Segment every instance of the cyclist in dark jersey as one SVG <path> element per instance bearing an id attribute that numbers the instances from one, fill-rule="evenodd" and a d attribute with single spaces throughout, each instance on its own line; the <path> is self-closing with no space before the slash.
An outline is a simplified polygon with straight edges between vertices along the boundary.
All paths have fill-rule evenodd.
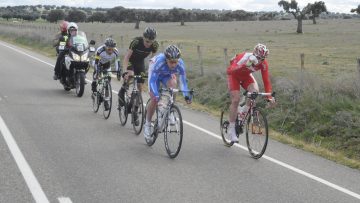
<path id="1" fill-rule="evenodd" d="M 130 75 L 145 75 L 145 64 L 144 60 L 151 54 L 151 57 L 154 56 L 158 49 L 159 45 L 157 41 L 155 41 L 157 32 L 154 28 L 148 27 L 144 30 L 143 37 L 136 37 L 130 44 L 129 49 L 127 53 L 124 58 L 123 66 L 126 70 L 123 75 L 124 81 L 123 85 L 119 91 L 119 101 L 120 105 L 124 105 L 124 94 L 128 85 L 128 79 Z M 138 84 L 139 84 L 138 88 L 141 92 L 144 81 L 145 80 L 138 80 Z"/>

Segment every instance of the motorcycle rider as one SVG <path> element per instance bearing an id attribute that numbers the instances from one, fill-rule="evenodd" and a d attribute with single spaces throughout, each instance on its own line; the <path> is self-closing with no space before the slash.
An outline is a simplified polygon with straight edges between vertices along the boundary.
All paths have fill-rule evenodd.
<path id="1" fill-rule="evenodd" d="M 59 51 L 56 63 L 54 70 L 55 73 L 54 74 L 53 79 L 56 80 L 61 78 L 61 67 L 62 67 L 61 63 L 64 59 L 64 57 L 67 52 L 67 51 L 71 45 L 70 46 L 69 40 L 72 35 L 76 35 L 77 33 L 78 27 L 76 23 L 72 22 L 71 22 L 67 24 L 67 35 L 59 37 L 59 44 L 60 42 L 64 42 L 66 43 L 66 47 L 65 50 L 59 50 Z M 65 26 L 64 24 L 63 27 Z M 65 20 L 64 22 L 66 22 Z M 64 28 L 63 30 L 65 30 Z"/>

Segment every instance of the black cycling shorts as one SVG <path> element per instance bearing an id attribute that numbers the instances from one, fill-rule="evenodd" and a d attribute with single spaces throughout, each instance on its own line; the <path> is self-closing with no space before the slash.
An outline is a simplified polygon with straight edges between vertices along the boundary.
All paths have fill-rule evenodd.
<path id="1" fill-rule="evenodd" d="M 131 70 L 134 71 L 134 75 L 145 75 L 145 66 L 144 62 L 140 63 L 134 63 L 134 64 L 129 62 L 129 67 L 128 65 L 127 70 Z M 142 83 L 142 84 L 146 81 L 143 79 L 138 79 L 138 83 Z"/>

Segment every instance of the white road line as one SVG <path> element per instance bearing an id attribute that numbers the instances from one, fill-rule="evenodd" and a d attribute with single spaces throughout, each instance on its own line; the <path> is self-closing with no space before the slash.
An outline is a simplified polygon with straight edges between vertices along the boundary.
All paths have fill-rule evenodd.
<path id="1" fill-rule="evenodd" d="M 17 52 L 27 56 L 33 59 L 48 65 L 54 67 L 54 65 L 49 63 L 37 58 L 22 51 L 7 45 L 3 43 L 0 43 L 1 45 L 13 50 Z"/>
<path id="2" fill-rule="evenodd" d="M 33 172 L 23 155 L 18 146 L 16 142 L 5 123 L 1 116 L 0 117 L 0 130 L 9 149 L 19 169 L 22 174 L 29 189 L 34 199 L 37 203 L 49 203 L 49 201 L 46 196 L 40 185 Z"/>
<path id="3" fill-rule="evenodd" d="M 263 158 L 269 161 L 288 169 L 299 174 L 309 178 L 337 190 L 351 196 L 360 200 L 360 194 L 351 191 L 345 188 L 332 183 L 316 176 L 297 168 L 278 160 L 265 155 L 264 154 Z M 218 139 L 222 139 L 221 136 L 204 129 L 198 126 L 187 121 L 183 120 L 184 123 L 192 127 L 209 135 Z M 53 67 L 54 66 L 50 64 L 37 58 L 25 53 L 21 51 L 3 44 L 4 43 L 0 43 L 2 45 L 10 48 L 13 50 L 23 54 L 32 58 L 36 60 L 44 63 Z M 239 144 L 235 144 L 235 146 L 244 150 L 247 150 L 247 147 L 245 147 Z M 117 92 L 113 90 L 113 93 L 117 94 Z M 86 81 L 90 82 L 92 81 L 88 80 Z"/>
<path id="4" fill-rule="evenodd" d="M 59 197 L 58 199 L 59 203 L 72 203 L 71 199 L 67 197 Z"/>
<path id="5" fill-rule="evenodd" d="M 278 160 L 265 155 L 264 154 L 262 158 L 263 158 L 274 163 L 279 165 L 290 170 L 314 180 L 330 187 L 344 193 L 356 198 L 360 200 L 360 194 L 358 194 L 347 189 L 332 183 L 316 176 L 297 168 Z M 222 140 L 222 136 L 213 133 L 200 127 L 193 124 L 187 121 L 183 120 L 183 123 L 188 125 L 216 138 L 220 140 Z M 242 149 L 248 152 L 248 148 L 237 143 L 233 145 L 235 146 Z"/>

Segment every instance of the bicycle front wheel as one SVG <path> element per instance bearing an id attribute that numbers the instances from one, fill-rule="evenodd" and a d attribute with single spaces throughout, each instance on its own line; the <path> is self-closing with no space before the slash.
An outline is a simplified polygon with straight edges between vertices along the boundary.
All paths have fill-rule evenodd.
<path id="1" fill-rule="evenodd" d="M 135 132 L 136 135 L 138 135 L 141 133 L 143 125 L 144 119 L 144 109 L 142 97 L 140 93 L 137 93 L 135 96 L 133 103 L 131 113 L 132 111 L 132 120 L 133 128 Z"/>
<path id="2" fill-rule="evenodd" d="M 180 151 L 182 145 L 183 133 L 183 126 L 181 113 L 178 107 L 174 105 L 170 108 L 170 109 L 165 120 L 164 137 L 165 147 L 168 154 L 170 158 L 175 158 L 178 154 Z"/>
<path id="3" fill-rule="evenodd" d="M 104 89 L 103 87 L 103 92 L 102 94 L 104 99 L 103 104 L 103 115 L 105 119 L 108 119 L 110 115 L 112 106 L 112 90 L 110 82 L 107 82 L 105 85 Z"/>
<path id="4" fill-rule="evenodd" d="M 230 133 L 229 124 L 230 126 L 229 117 L 229 111 L 224 109 L 221 113 L 220 124 L 220 129 L 223 142 L 225 146 L 230 147 L 235 143 L 230 140 Z"/>
<path id="5" fill-rule="evenodd" d="M 246 127 L 246 140 L 248 149 L 250 154 L 253 158 L 258 159 L 264 154 L 267 146 L 268 140 L 268 125 L 266 117 L 259 109 L 254 109 L 252 114 L 249 114 L 248 121 Z"/>

